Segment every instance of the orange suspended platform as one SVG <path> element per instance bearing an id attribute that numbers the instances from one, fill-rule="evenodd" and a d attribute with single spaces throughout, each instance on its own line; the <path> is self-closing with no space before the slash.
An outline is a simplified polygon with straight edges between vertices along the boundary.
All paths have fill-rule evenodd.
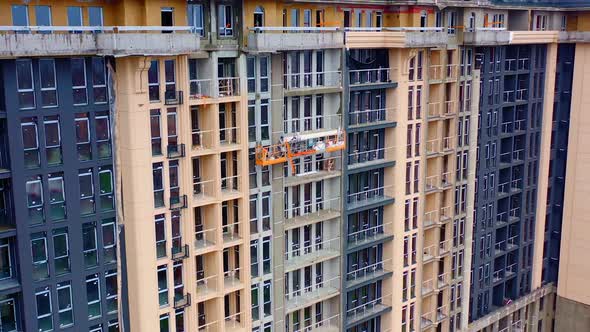
<path id="1" fill-rule="evenodd" d="M 345 132 L 340 129 L 335 130 L 321 131 L 314 133 L 299 135 L 298 134 L 286 137 L 280 143 L 268 146 L 257 145 L 255 154 L 256 164 L 260 166 L 266 166 L 279 164 L 287 162 L 291 163 L 293 174 L 295 171 L 295 166 L 292 159 L 303 156 L 340 151 L 346 149 L 345 138 Z"/>

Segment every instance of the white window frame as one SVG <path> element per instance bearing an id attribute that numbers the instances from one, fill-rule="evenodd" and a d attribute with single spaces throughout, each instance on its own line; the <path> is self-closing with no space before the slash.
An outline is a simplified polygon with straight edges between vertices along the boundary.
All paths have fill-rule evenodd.
<path id="1" fill-rule="evenodd" d="M 86 105 L 88 104 L 88 88 L 87 90 L 88 85 L 87 74 L 86 63 L 85 58 L 74 58 L 71 60 L 81 60 L 83 65 L 82 67 L 83 69 L 84 81 L 84 85 L 78 86 L 76 86 L 72 85 L 72 91 L 76 89 L 84 89 L 86 97 L 86 102 L 84 103 L 76 103 L 72 104 L 75 106 Z"/>
<path id="2" fill-rule="evenodd" d="M 40 87 L 41 92 L 48 91 L 54 91 L 56 96 L 56 104 L 54 105 L 41 105 L 43 109 L 44 108 L 54 108 L 59 106 L 59 97 L 57 91 L 57 81 L 55 64 L 55 60 L 50 58 L 41 58 L 43 59 L 39 59 L 39 63 L 38 69 L 39 73 Z M 53 74 L 54 86 L 52 87 L 44 87 L 44 85 L 42 81 L 43 79 L 41 71 L 41 64 L 42 60 L 44 62 L 51 62 L 53 67 Z"/>
<path id="3" fill-rule="evenodd" d="M 58 305 L 58 314 L 61 314 L 69 311 L 73 312 L 73 301 L 72 294 L 71 284 L 64 284 L 66 285 L 58 286 L 56 289 L 57 294 L 59 299 L 59 294 L 60 290 L 69 289 L 69 307 L 62 309 L 59 308 L 59 302 Z M 60 328 L 62 328 L 74 325 L 74 317 L 73 313 L 72 314 L 72 322 L 71 324 L 63 325 L 60 320 L 59 324 Z"/>
<path id="4" fill-rule="evenodd" d="M 16 75 L 17 91 L 19 93 L 32 93 L 33 99 L 33 106 L 31 107 L 20 107 L 20 105 L 19 104 L 19 109 L 23 110 L 28 109 L 34 109 L 36 106 L 36 97 L 34 92 L 35 90 L 35 85 L 33 71 L 33 67 L 32 60 L 30 59 L 20 59 L 16 60 L 17 63 L 21 62 L 23 63 L 28 62 L 29 66 L 31 81 L 31 88 L 25 89 L 20 89 L 19 86 L 19 78 L 18 74 Z M 16 74 L 19 71 L 15 71 Z"/>

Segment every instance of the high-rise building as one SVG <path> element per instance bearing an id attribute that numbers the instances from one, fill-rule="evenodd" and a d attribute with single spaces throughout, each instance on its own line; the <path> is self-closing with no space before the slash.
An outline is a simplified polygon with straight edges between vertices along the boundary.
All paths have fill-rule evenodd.
<path id="1" fill-rule="evenodd" d="M 187 331 L 309 332 L 462 331 L 587 331 L 590 327 L 590 295 L 584 279 L 590 272 L 584 254 L 590 234 L 585 215 L 585 91 L 590 23 L 589 1 L 372 1 L 98 0 L 30 1 L 10 0 L 0 5 L 0 331 L 182 332 Z"/>

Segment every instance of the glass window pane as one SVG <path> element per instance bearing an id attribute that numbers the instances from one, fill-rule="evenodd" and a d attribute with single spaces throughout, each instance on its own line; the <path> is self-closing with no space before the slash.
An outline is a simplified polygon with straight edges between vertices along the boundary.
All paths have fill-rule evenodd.
<path id="1" fill-rule="evenodd" d="M 82 26 L 82 16 L 81 7 L 67 7 L 67 11 L 68 23 L 69 26 Z"/>
<path id="2" fill-rule="evenodd" d="M 22 5 L 13 5 L 12 8 L 12 21 L 14 26 L 27 26 L 29 25 L 28 18 L 28 6 Z"/>
<path id="3" fill-rule="evenodd" d="M 36 25 L 39 26 L 51 26 L 51 8 L 48 6 L 35 6 L 35 13 Z"/>

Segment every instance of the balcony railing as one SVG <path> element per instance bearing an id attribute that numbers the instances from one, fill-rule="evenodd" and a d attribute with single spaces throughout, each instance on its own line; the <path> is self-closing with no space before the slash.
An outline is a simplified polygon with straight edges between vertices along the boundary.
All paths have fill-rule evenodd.
<path id="1" fill-rule="evenodd" d="M 169 90 L 165 92 L 164 104 L 167 105 L 179 105 L 183 104 L 183 91 L 179 90 Z"/>
<path id="2" fill-rule="evenodd" d="M 182 144 L 169 144 L 167 147 L 167 156 L 170 160 L 171 159 L 181 158 L 185 156 L 185 144 L 181 143 Z"/>
<path id="3" fill-rule="evenodd" d="M 325 49 L 336 48 L 341 49 L 344 45 L 344 33 L 339 27 L 294 27 L 272 26 L 266 26 L 264 27 L 257 27 L 249 28 L 248 41 L 248 48 L 258 52 L 272 52 L 290 50 L 317 49 Z"/>
<path id="4" fill-rule="evenodd" d="M 340 319 L 339 315 L 334 315 L 334 316 L 324 319 L 318 322 L 312 323 L 312 325 L 311 326 L 307 326 L 303 328 L 303 332 L 322 331 L 339 331 L 340 329 Z"/>
<path id="5" fill-rule="evenodd" d="M 238 127 L 228 127 L 224 128 L 219 128 L 219 133 L 220 145 L 224 145 L 237 144 L 240 142 L 240 128 Z"/>
<path id="6" fill-rule="evenodd" d="M 378 272 L 387 271 L 387 270 L 391 271 L 392 265 L 392 259 L 386 259 L 381 261 L 368 265 L 358 268 L 352 271 L 348 272 L 346 277 L 348 281 L 353 281 L 374 275 Z"/>
<path id="7" fill-rule="evenodd" d="M 188 207 L 188 202 L 187 195 L 175 195 L 170 197 L 170 210 L 177 210 L 184 209 Z"/>
<path id="8" fill-rule="evenodd" d="M 341 201 L 339 197 L 329 199 L 325 200 L 322 200 L 318 202 L 304 204 L 296 206 L 292 206 L 284 210 L 284 215 L 285 219 L 287 219 L 304 216 L 309 218 L 320 217 L 328 211 L 328 210 L 339 211 L 341 210 Z"/>
<path id="9" fill-rule="evenodd" d="M 209 149 L 213 148 L 214 142 L 214 130 L 206 130 L 206 131 L 198 129 L 192 129 L 192 149 Z"/>
<path id="10" fill-rule="evenodd" d="M 173 261 L 177 261 L 182 260 L 189 257 L 189 245 L 185 244 L 179 247 L 173 246 L 171 250 L 172 254 L 172 259 Z"/>
<path id="11" fill-rule="evenodd" d="M 193 198 L 197 200 L 203 200 L 210 199 L 214 197 L 216 192 L 215 185 L 215 180 L 199 181 L 198 180 L 193 182 Z"/>
<path id="12" fill-rule="evenodd" d="M 233 329 L 240 329 L 243 327 L 242 314 L 241 312 L 230 315 L 224 318 L 225 326 L 225 331 L 229 331 Z"/>
<path id="13" fill-rule="evenodd" d="M 195 246 L 196 250 L 205 249 L 209 247 L 215 246 L 216 242 L 216 228 L 211 228 L 209 229 L 203 230 L 195 232 Z"/>
<path id="14" fill-rule="evenodd" d="M 189 26 L 1 26 L 0 31 L 0 54 L 7 56 L 30 56 L 38 53 L 40 46 L 45 54 L 49 56 L 98 54 L 107 55 L 159 55 L 176 54 L 176 49 L 183 53 L 200 51 L 200 38 L 195 37 L 193 27 Z"/>
<path id="15" fill-rule="evenodd" d="M 350 233 L 347 236 L 348 244 L 352 246 L 357 245 L 368 240 L 374 239 L 377 236 L 381 235 L 386 234 L 386 229 L 390 228 L 393 222 L 389 222 L 383 224 L 377 225 L 364 229 Z"/>
<path id="16" fill-rule="evenodd" d="M 384 122 L 391 122 L 395 121 L 395 108 L 380 108 L 378 109 L 356 110 L 351 110 L 349 113 L 349 125 L 354 126 L 367 125 Z"/>
<path id="17" fill-rule="evenodd" d="M 219 276 L 215 275 L 211 275 L 213 276 L 209 276 L 201 278 L 197 278 L 196 282 L 197 284 L 197 296 L 204 296 L 217 292 L 218 282 L 217 277 Z"/>
<path id="18" fill-rule="evenodd" d="M 216 332 L 221 330 L 219 329 L 221 329 L 218 321 L 212 321 L 214 322 L 209 322 L 203 325 L 199 325 L 197 328 L 198 332 Z"/>
<path id="19" fill-rule="evenodd" d="M 393 147 L 388 147 L 386 148 L 379 148 L 370 150 L 362 151 L 355 151 L 348 154 L 348 161 L 349 167 L 359 164 L 369 163 L 370 162 L 379 160 L 388 161 L 393 161 L 394 149 Z"/>
<path id="20" fill-rule="evenodd" d="M 191 305 L 191 295 L 192 294 L 188 293 L 182 296 L 174 298 L 174 309 L 182 309 L 187 307 Z"/>
<path id="21" fill-rule="evenodd" d="M 324 130 L 337 129 L 342 127 L 341 114 L 327 114 L 318 116 L 318 115 L 305 117 L 289 118 L 283 121 L 283 131 L 274 131 L 273 134 L 278 135 L 285 133 L 302 133 L 312 131 Z"/>
<path id="22" fill-rule="evenodd" d="M 213 98 L 220 98 L 231 97 L 240 95 L 240 77 L 222 77 L 214 80 L 210 79 L 194 79 L 189 81 L 190 89 L 190 99 L 195 100 L 205 100 Z"/>
<path id="23" fill-rule="evenodd" d="M 386 296 L 382 296 L 347 310 L 346 312 L 347 320 L 350 321 L 354 321 L 378 311 L 382 310 L 388 306 L 389 306 L 386 302 L 392 295 L 388 295 Z"/>
<path id="24" fill-rule="evenodd" d="M 310 305 L 314 303 L 318 300 L 337 295 L 340 289 L 340 278 L 339 276 L 324 280 L 322 279 L 318 281 L 317 276 L 314 284 L 285 294 L 286 304 L 286 310 L 291 311 L 296 308 Z"/>
<path id="25" fill-rule="evenodd" d="M 233 176 L 225 177 L 221 179 L 221 187 L 222 193 L 235 193 L 239 192 L 240 188 L 239 186 L 240 182 L 240 177 L 239 175 L 235 175 Z"/>
<path id="26" fill-rule="evenodd" d="M 222 98 L 223 97 L 240 96 L 240 85 L 239 87 L 240 77 L 223 77 L 217 79 L 217 85 L 218 97 Z"/>
<path id="27" fill-rule="evenodd" d="M 222 233 L 224 242 L 227 242 L 236 240 L 241 239 L 240 235 L 239 230 L 241 224 L 240 222 L 236 222 L 236 223 L 227 224 L 222 226 Z"/>
<path id="28" fill-rule="evenodd" d="M 426 186 L 425 190 L 428 191 L 436 190 L 441 188 L 440 179 L 438 175 L 433 175 L 431 176 L 427 176 L 425 179 L 425 186 Z"/>
<path id="29" fill-rule="evenodd" d="M 393 188 L 392 184 L 387 186 L 383 186 L 376 188 L 369 189 L 354 193 L 348 195 L 348 200 L 349 204 L 355 204 L 370 203 L 370 201 L 375 200 L 384 199 L 389 197 L 393 197 Z"/>
<path id="30" fill-rule="evenodd" d="M 528 89 L 518 89 L 515 94 L 516 96 L 516 101 L 524 101 L 528 99 Z"/>
<path id="31" fill-rule="evenodd" d="M 516 59 L 512 58 L 514 59 L 505 59 L 505 65 L 504 70 L 507 71 L 525 70 L 529 69 L 529 58 Z"/>
<path id="32" fill-rule="evenodd" d="M 322 241 L 315 243 L 310 242 L 312 241 L 305 241 L 302 246 L 300 242 L 300 244 L 294 244 L 290 245 L 291 248 L 292 249 L 284 253 L 284 257 L 285 261 L 302 259 L 307 260 L 313 260 L 314 262 L 330 252 L 336 252 L 340 251 L 340 237 L 332 239 Z"/>
<path id="33" fill-rule="evenodd" d="M 377 68 L 373 69 L 349 70 L 350 85 L 374 84 L 387 83 L 391 82 L 390 77 L 390 68 Z"/>
<path id="34" fill-rule="evenodd" d="M 224 287 L 232 287 L 238 285 L 240 282 L 240 276 L 241 270 L 238 266 L 237 268 L 233 268 L 224 272 Z"/>
<path id="35" fill-rule="evenodd" d="M 322 72 L 305 72 L 284 74 L 284 89 L 289 90 L 293 89 L 327 87 L 342 87 L 342 75 L 340 71 L 324 71 Z"/>

